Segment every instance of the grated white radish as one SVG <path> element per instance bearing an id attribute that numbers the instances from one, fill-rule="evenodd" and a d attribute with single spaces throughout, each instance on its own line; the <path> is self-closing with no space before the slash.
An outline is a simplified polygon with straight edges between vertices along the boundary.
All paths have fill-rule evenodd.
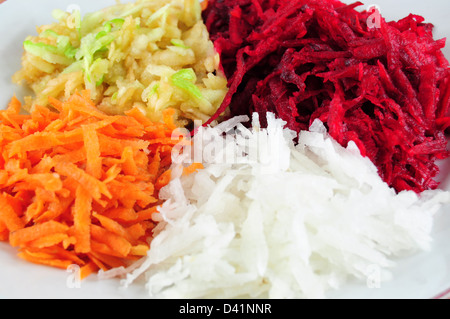
<path id="1" fill-rule="evenodd" d="M 450 193 L 442 191 L 428 191 L 419 196 L 412 192 L 396 193 L 381 180 L 374 165 L 360 154 L 355 143 L 343 148 L 327 135 L 323 124 L 316 120 L 309 132 L 300 132 L 297 145 L 293 144 L 294 133 L 283 128 L 285 123 L 269 113 L 267 129 L 260 129 L 257 115 L 253 119 L 253 129 L 248 130 L 241 124 L 246 118 L 233 119 L 215 128 L 202 128 L 194 144 L 194 152 L 203 152 L 205 169 L 189 176 L 178 174 L 161 194 L 167 200 L 156 217 L 160 219 L 148 256 L 121 273 L 127 276 L 121 281 L 125 287 L 139 279 L 144 279 L 150 296 L 157 298 L 323 298 L 330 289 L 337 289 L 351 277 L 365 283 L 374 266 L 381 271 L 381 280 L 389 280 L 395 258 L 430 248 L 434 215 L 444 203 L 450 202 Z M 213 154 L 205 155 L 205 150 L 214 150 Z M 225 136 L 221 132 L 236 132 Z M 234 161 L 223 160 L 234 156 Z"/>

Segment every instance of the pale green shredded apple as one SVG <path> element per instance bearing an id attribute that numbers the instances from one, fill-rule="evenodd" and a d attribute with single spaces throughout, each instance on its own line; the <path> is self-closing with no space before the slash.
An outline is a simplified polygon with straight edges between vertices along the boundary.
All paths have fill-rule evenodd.
<path id="1" fill-rule="evenodd" d="M 52 13 L 56 22 L 39 27 L 37 36 L 29 36 L 24 42 L 24 51 L 21 70 L 15 74 L 13 80 L 17 83 L 23 83 L 31 88 L 34 94 L 25 99 L 25 108 L 31 110 L 35 104 L 47 105 L 49 97 L 63 100 L 77 91 L 89 90 L 92 98 L 102 110 L 110 114 L 122 114 L 135 106 L 153 120 L 161 120 L 163 109 L 174 108 L 180 123 L 187 124 L 193 120 L 205 121 L 217 111 L 227 92 L 227 80 L 219 68 L 219 58 L 201 18 L 201 8 L 198 0 L 138 0 L 134 3 L 120 4 L 82 15 L 79 10 L 71 13 L 56 9 Z"/>

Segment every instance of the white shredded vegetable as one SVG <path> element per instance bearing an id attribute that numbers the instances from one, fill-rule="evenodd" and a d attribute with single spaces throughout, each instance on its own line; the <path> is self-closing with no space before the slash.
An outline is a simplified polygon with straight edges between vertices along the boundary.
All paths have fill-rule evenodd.
<path id="1" fill-rule="evenodd" d="M 316 121 L 308 132 L 301 132 L 295 145 L 295 133 L 283 128 L 285 123 L 269 113 L 267 129 L 260 129 L 257 115 L 253 119 L 253 127 L 247 130 L 242 124 L 246 117 L 235 118 L 214 128 L 201 128 L 196 136 L 192 153 L 201 152 L 204 169 L 187 176 L 175 172 L 173 180 L 161 193 L 166 201 L 155 216 L 159 222 L 147 256 L 129 268 L 120 271 L 123 286 L 144 282 L 150 297 L 159 298 L 323 298 L 330 289 L 337 289 L 351 278 L 365 283 L 374 266 L 380 269 L 380 280 L 390 280 L 395 258 L 430 248 L 434 215 L 450 198 L 449 192 L 428 190 L 419 196 L 413 192 L 397 193 L 382 181 L 370 160 L 361 156 L 355 144 L 343 148 L 328 136 L 322 122 Z M 103 271 L 100 276 L 106 277 L 119 274 L 116 269 L 113 275 Z"/>

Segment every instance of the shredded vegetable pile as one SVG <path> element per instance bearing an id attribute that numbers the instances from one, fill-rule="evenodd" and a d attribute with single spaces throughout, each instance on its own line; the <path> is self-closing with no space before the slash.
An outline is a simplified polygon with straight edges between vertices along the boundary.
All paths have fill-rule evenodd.
<path id="1" fill-rule="evenodd" d="M 219 60 L 201 17 L 201 8 L 198 0 L 169 0 L 159 1 L 139 0 L 131 3 L 120 4 L 87 14 L 82 18 L 79 10 L 71 13 L 55 10 L 53 14 L 57 22 L 39 27 L 37 36 L 29 36 L 24 43 L 23 68 L 14 75 L 14 82 L 24 83 L 34 91 L 34 96 L 28 97 L 24 107 L 30 111 L 34 105 L 48 105 L 48 97 L 66 99 L 75 92 L 86 89 L 91 90 L 91 97 L 101 110 L 110 114 L 121 114 L 134 107 L 139 107 L 152 121 L 160 121 L 163 109 L 175 108 L 179 121 L 186 125 L 192 120 L 207 120 L 217 110 L 227 91 L 227 80 L 218 69 Z"/>
<path id="2" fill-rule="evenodd" d="M 239 116 L 214 128 L 201 129 L 194 139 L 193 150 L 204 153 L 204 169 L 188 176 L 182 176 L 174 170 L 173 181 L 159 193 L 166 201 L 159 210 L 159 223 L 148 255 L 130 268 L 100 274 L 104 277 L 126 275 L 122 282 L 126 287 L 144 276 L 150 296 L 159 298 L 323 298 L 329 290 L 338 288 L 351 277 L 365 283 L 374 265 L 378 266 L 381 281 L 388 279 L 396 257 L 429 248 L 434 214 L 443 203 L 450 203 L 450 193 L 441 191 L 427 191 L 420 196 L 410 190 L 398 194 L 379 178 L 375 166 L 366 158 L 362 157 L 354 142 L 344 149 L 328 135 L 321 121 L 314 122 L 310 132 L 302 131 L 298 139 L 298 145 L 294 147 L 295 132 L 283 128 L 286 123 L 268 113 L 268 129 L 260 129 L 258 116 L 253 117 L 253 129 L 247 129 L 242 125 L 245 119 Z M 183 154 L 175 162 L 183 162 Z M 235 156 L 233 162 L 223 160 Z"/>
<path id="3" fill-rule="evenodd" d="M 138 0 L 90 13 L 53 11 L 56 22 L 36 28 L 38 35 L 26 38 L 21 68 L 12 79 L 31 88 L 33 96 L 12 99 L 6 110 L 0 110 L 0 240 L 16 248 L 20 257 L 30 262 L 64 269 L 78 264 L 81 279 L 97 273 L 100 279 L 121 278 L 121 287 L 144 283 L 151 298 L 321 298 L 353 279 L 365 284 L 375 265 L 381 281 L 390 280 L 398 258 L 430 249 L 435 214 L 450 202 L 450 192 L 438 189 L 436 160 L 449 158 L 445 133 L 450 126 L 450 64 L 441 52 L 446 40 L 433 40 L 432 25 L 416 14 L 392 23 L 380 18 L 378 26 L 369 24 L 371 13 L 357 11 L 360 2 L 348 6 L 336 0 L 204 0 L 203 5 L 197 0 Z"/>
<path id="4" fill-rule="evenodd" d="M 419 192 L 439 186 L 435 180 L 438 170 L 436 160 L 448 157 L 447 142 L 443 131 L 450 126 L 450 65 L 441 50 L 445 45 L 445 39 L 435 41 L 432 34 L 433 26 L 417 15 L 412 14 L 396 22 L 388 22 L 374 13 L 355 10 L 362 2 L 347 5 L 337 0 L 210 0 L 202 16 L 221 59 L 221 63 L 229 82 L 230 89 L 217 115 L 228 107 L 232 115 L 259 113 L 263 122 L 266 112 L 272 112 L 287 122 L 287 127 L 296 131 L 307 130 L 316 118 L 324 122 L 331 136 L 344 146 L 351 141 L 356 143 L 364 156 L 368 156 L 376 165 L 383 180 L 398 191 L 411 190 Z"/>
<path id="5" fill-rule="evenodd" d="M 129 264 L 146 255 L 155 224 L 152 217 L 161 202 L 158 197 L 158 191 L 170 181 L 171 152 L 173 145 L 180 141 L 172 138 L 174 127 L 173 112 L 166 110 L 163 123 L 152 122 L 135 108 L 127 112 L 127 116 L 109 116 L 98 110 L 90 99 L 88 91 L 78 94 L 74 94 L 64 103 L 50 98 L 50 104 L 57 111 L 52 111 L 45 107 L 36 106 L 30 115 L 20 114 L 21 104 L 15 97 L 7 109 L 0 111 L 0 208 L 0 239 L 20 249 L 19 255 L 26 260 L 65 269 L 73 264 L 80 265 L 82 278 L 99 269 L 104 270 Z"/>

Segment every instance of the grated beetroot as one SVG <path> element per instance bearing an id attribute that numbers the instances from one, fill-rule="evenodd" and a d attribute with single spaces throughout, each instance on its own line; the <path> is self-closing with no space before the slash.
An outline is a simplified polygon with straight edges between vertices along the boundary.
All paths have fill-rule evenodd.
<path id="1" fill-rule="evenodd" d="M 445 132 L 450 126 L 450 74 L 449 63 L 440 50 L 445 47 L 445 39 L 434 41 L 432 33 L 433 25 L 425 22 L 422 17 L 412 14 L 398 21 L 388 22 L 381 18 L 379 26 L 371 27 L 368 22 L 372 19 L 374 12 L 356 11 L 361 2 L 349 5 L 333 0 L 209 0 L 203 18 L 221 58 L 222 67 L 229 81 L 229 91 L 221 107 L 208 123 L 214 120 L 228 108 L 231 116 L 258 113 L 264 125 L 266 112 L 272 112 L 288 123 L 287 127 L 297 132 L 308 129 L 311 123 L 318 118 L 325 124 L 331 136 L 345 147 L 349 141 L 355 141 L 363 155 L 369 157 L 377 167 L 383 180 L 397 191 L 412 190 L 418 193 L 439 187 L 435 179 L 439 171 L 435 161 L 449 157 Z"/>

